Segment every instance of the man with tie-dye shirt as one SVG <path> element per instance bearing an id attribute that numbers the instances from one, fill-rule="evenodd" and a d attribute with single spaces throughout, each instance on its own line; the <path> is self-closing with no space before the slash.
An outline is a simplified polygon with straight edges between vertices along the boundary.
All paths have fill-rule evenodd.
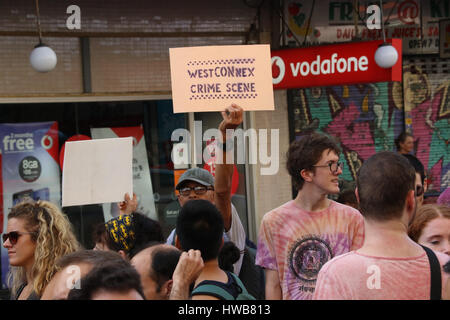
<path id="1" fill-rule="evenodd" d="M 266 269 L 266 299 L 308 300 L 312 298 L 318 273 L 322 266 L 334 257 L 359 248 L 363 244 L 364 236 L 364 221 L 359 211 L 353 208 L 328 199 L 327 195 L 339 193 L 338 177 L 342 172 L 342 164 L 338 162 L 340 150 L 336 143 L 330 138 L 322 134 L 314 133 L 303 136 L 291 144 L 287 156 L 287 168 L 298 191 L 296 198 L 265 214 L 261 224 L 258 240 L 256 264 Z"/>

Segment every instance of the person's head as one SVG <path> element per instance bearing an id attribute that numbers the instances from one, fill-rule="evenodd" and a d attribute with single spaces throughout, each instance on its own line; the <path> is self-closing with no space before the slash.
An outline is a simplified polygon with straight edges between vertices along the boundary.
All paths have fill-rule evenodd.
<path id="1" fill-rule="evenodd" d="M 140 251 L 131 259 L 131 263 L 139 273 L 144 294 L 147 300 L 167 300 L 170 295 L 172 287 L 172 276 L 181 255 L 181 251 L 172 245 L 162 244 L 155 244 Z"/>
<path id="2" fill-rule="evenodd" d="M 359 205 L 361 213 L 366 219 L 377 222 L 384 222 L 392 220 L 408 220 L 407 223 L 413 218 L 415 210 L 415 194 L 414 190 L 415 182 L 415 171 L 406 158 L 399 154 L 394 152 L 384 151 L 374 155 L 365 161 L 358 172 L 357 179 L 357 188 L 356 193 L 359 200 Z M 403 217 L 406 211 L 408 217 Z"/>
<path id="3" fill-rule="evenodd" d="M 304 187 L 305 183 L 312 183 L 322 190 L 327 194 L 336 194 L 339 192 L 338 177 L 342 172 L 341 168 L 338 164 L 340 150 L 336 142 L 326 135 L 317 133 L 310 133 L 312 134 L 302 136 L 300 139 L 295 141 L 291 144 L 287 153 L 287 169 L 293 180 L 296 189 L 300 190 Z"/>
<path id="4" fill-rule="evenodd" d="M 394 141 L 398 152 L 403 154 L 407 154 L 409 153 L 413 150 L 414 146 L 414 140 L 413 136 L 409 133 L 405 131 L 404 131 Z"/>
<path id="5" fill-rule="evenodd" d="M 426 204 L 419 208 L 414 219 L 409 227 L 408 233 L 411 239 L 436 251 L 442 252 L 450 255 L 450 207 L 444 205 Z"/>
<path id="6" fill-rule="evenodd" d="M 204 261 L 209 261 L 217 258 L 223 239 L 224 222 L 222 216 L 217 208 L 210 202 L 206 200 L 187 201 L 181 209 L 177 219 L 176 228 L 177 232 L 176 239 L 176 244 L 179 249 L 186 251 L 192 249 L 199 250 Z"/>
<path id="7" fill-rule="evenodd" d="M 355 192 L 353 189 L 349 189 L 340 193 L 336 201 L 343 204 L 354 207 L 354 208 L 358 208 L 358 202 L 356 197 Z"/>
<path id="8" fill-rule="evenodd" d="M 110 250 L 115 251 L 122 255 L 125 258 L 131 259 L 141 246 L 152 241 L 163 242 L 164 240 L 162 229 L 158 221 L 156 221 L 138 212 L 135 212 L 129 215 L 121 215 L 108 221 L 104 224 L 99 224 L 94 230 L 93 238 L 95 245 L 95 250 Z"/>
<path id="9" fill-rule="evenodd" d="M 187 201 L 192 200 L 202 199 L 214 203 L 214 178 L 210 172 L 201 168 L 195 167 L 190 169 L 183 173 L 178 182 L 176 186 L 176 190 L 178 191 L 178 198 L 181 208 Z"/>
<path id="10" fill-rule="evenodd" d="M 450 187 L 447 187 L 439 196 L 436 202 L 438 204 L 440 204 L 450 206 Z"/>
<path id="11" fill-rule="evenodd" d="M 417 203 L 417 204 L 419 208 L 422 204 L 424 199 L 424 194 L 426 191 L 427 187 L 425 179 L 425 172 L 424 167 L 420 160 L 414 156 L 410 154 L 402 154 L 403 156 L 407 158 L 411 165 L 414 167 L 415 171 L 416 178 L 415 179 L 415 187 Z"/>
<path id="12" fill-rule="evenodd" d="M 93 268 L 81 279 L 79 287 L 72 288 L 68 295 L 68 300 L 143 300 L 144 296 L 141 285 L 139 274 L 129 262 L 123 259 L 117 259 L 117 260 L 102 264 Z"/>
<path id="13" fill-rule="evenodd" d="M 69 254 L 57 259 L 56 264 L 58 271 L 53 277 L 45 289 L 41 298 L 41 300 L 66 300 L 70 290 L 78 284 L 81 278 L 88 274 L 95 266 L 99 266 L 106 263 L 111 263 L 123 258 L 117 252 L 96 250 L 81 250 Z"/>
<path id="14" fill-rule="evenodd" d="M 11 267 L 10 278 L 11 291 L 14 296 L 21 284 L 27 282 L 27 273 L 33 278 L 32 286 L 34 291 L 38 296 L 42 295 L 44 289 L 57 270 L 54 262 L 60 257 L 72 252 L 78 250 L 80 246 L 74 235 L 70 224 L 67 218 L 60 210 L 57 206 L 47 201 L 33 201 L 31 200 L 17 204 L 13 207 L 8 215 L 8 221 L 6 233 L 3 236 L 3 246 L 8 250 L 8 254 Z"/>

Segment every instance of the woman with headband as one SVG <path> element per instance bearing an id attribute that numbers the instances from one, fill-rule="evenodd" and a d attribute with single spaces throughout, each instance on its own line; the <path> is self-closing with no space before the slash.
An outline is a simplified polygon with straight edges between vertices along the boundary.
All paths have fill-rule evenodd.
<path id="1" fill-rule="evenodd" d="M 94 250 L 110 250 L 115 251 L 122 255 L 123 258 L 130 259 L 140 250 L 142 246 L 150 242 L 163 242 L 164 240 L 160 223 L 138 212 L 134 212 L 130 215 L 124 214 L 112 219 L 105 223 L 97 226 L 94 232 L 93 238 L 95 245 Z"/>

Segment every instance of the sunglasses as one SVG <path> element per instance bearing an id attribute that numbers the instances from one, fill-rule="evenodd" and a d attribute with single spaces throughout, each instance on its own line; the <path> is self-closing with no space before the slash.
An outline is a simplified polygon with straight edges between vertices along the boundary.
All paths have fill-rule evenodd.
<path id="1" fill-rule="evenodd" d="M 421 185 L 416 185 L 415 194 L 418 197 L 422 195 L 423 195 L 424 191 L 424 187 Z"/>
<path id="2" fill-rule="evenodd" d="M 193 188 L 187 187 L 180 189 L 179 192 L 182 196 L 189 196 L 192 190 L 194 191 L 196 195 L 200 195 L 204 194 L 209 190 L 215 190 L 211 187 L 199 186 Z"/>
<path id="3" fill-rule="evenodd" d="M 37 232 L 25 232 L 11 231 L 11 232 L 3 234 L 2 236 L 3 244 L 8 238 L 11 244 L 11 245 L 15 245 L 21 235 L 30 234 L 34 234 Z"/>

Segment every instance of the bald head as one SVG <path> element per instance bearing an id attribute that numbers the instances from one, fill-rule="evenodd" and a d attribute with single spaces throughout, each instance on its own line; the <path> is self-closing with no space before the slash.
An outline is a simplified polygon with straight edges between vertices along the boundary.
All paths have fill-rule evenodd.
<path id="1" fill-rule="evenodd" d="M 141 281 L 146 300 L 165 300 L 169 297 L 172 285 L 172 276 L 182 252 L 173 246 L 165 244 L 157 244 L 144 249 L 139 252 L 131 259 L 131 263 L 135 268 L 141 277 Z"/>

